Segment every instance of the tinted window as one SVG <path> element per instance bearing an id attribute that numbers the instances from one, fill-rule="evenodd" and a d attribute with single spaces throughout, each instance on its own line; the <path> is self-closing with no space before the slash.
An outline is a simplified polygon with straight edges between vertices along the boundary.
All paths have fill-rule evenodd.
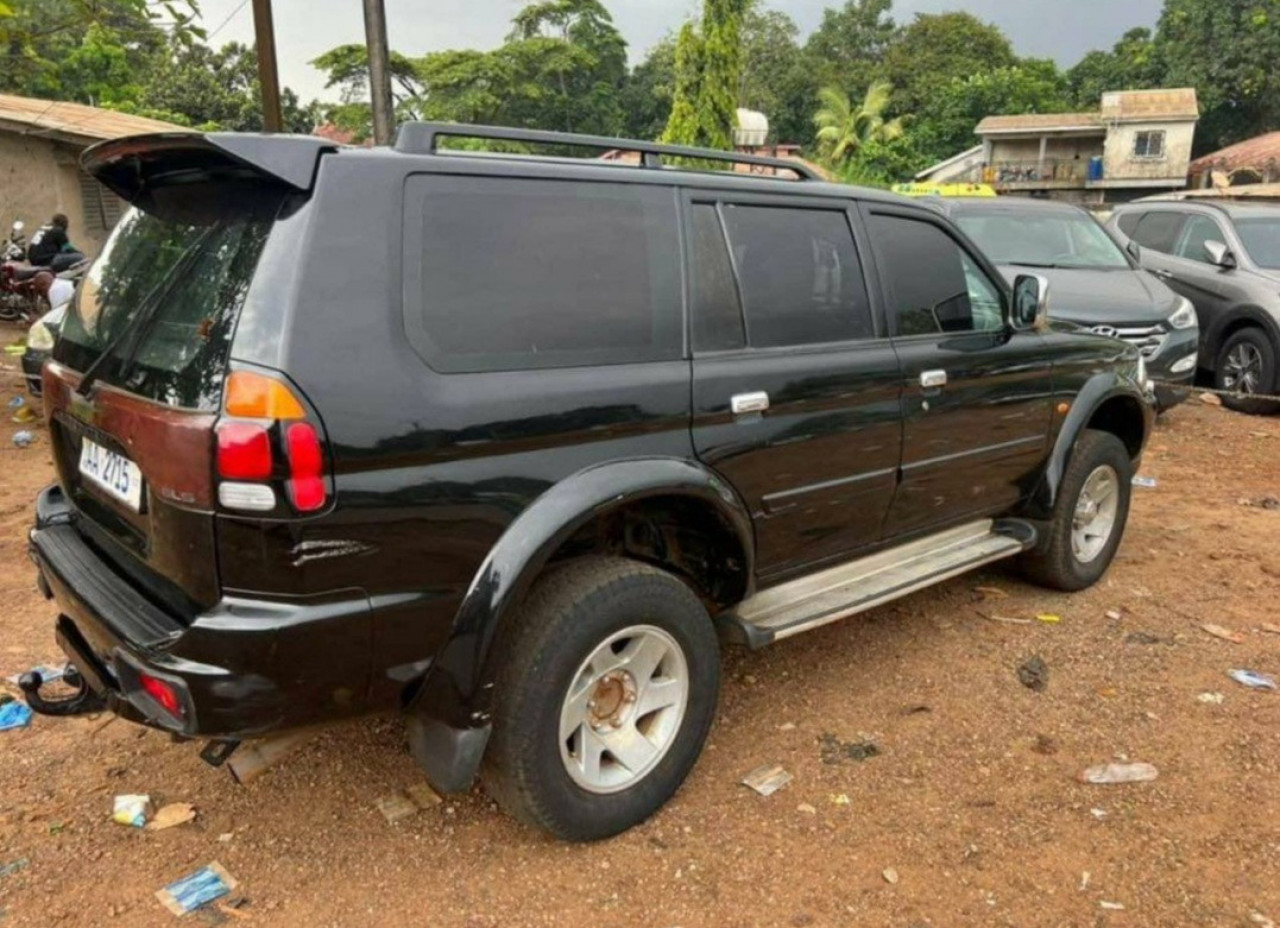
<path id="1" fill-rule="evenodd" d="M 725 222 L 744 303 L 748 340 L 756 348 L 839 342 L 875 336 L 862 270 L 845 212 L 832 210 L 724 205 Z"/>
<path id="2" fill-rule="evenodd" d="M 188 212 L 183 221 L 133 209 L 120 221 L 88 273 L 63 326 L 56 354 L 58 359 L 83 372 L 110 347 L 111 355 L 100 364 L 99 377 L 141 396 L 175 407 L 213 409 L 219 405 L 234 327 L 281 200 L 278 193 L 262 196 L 250 191 L 238 198 L 232 190 L 223 190 L 222 204 Z"/>
<path id="3" fill-rule="evenodd" d="M 1168 254 L 1172 254 L 1184 221 L 1183 214 L 1169 211 L 1154 211 L 1145 214 L 1141 219 L 1132 237 L 1141 245 Z"/>
<path id="4" fill-rule="evenodd" d="M 673 189 L 647 186 L 434 176 L 411 179 L 409 217 L 406 233 L 406 325 L 434 368 L 454 372 L 639 362 L 679 357 L 683 348 L 677 224 Z"/>
<path id="5" fill-rule="evenodd" d="M 740 301 L 727 246 L 717 209 L 714 204 L 695 204 L 692 208 L 692 284 L 693 342 L 695 350 L 704 351 L 732 350 L 746 345 Z"/>
<path id="6" fill-rule="evenodd" d="M 1225 242 L 1222 231 L 1212 219 L 1202 216 L 1190 216 L 1187 220 L 1178 253 L 1181 257 L 1209 264 L 1204 248 L 1205 241 Z"/>
<path id="7" fill-rule="evenodd" d="M 1142 213 L 1134 211 L 1121 214 L 1117 220 L 1117 224 L 1120 230 L 1126 237 L 1133 238 L 1136 229 L 1142 217 Z"/>
<path id="8" fill-rule="evenodd" d="M 1280 219 L 1257 218 L 1236 220 L 1236 229 L 1249 256 L 1258 266 L 1269 269 L 1280 269 Z"/>
<path id="9" fill-rule="evenodd" d="M 872 235 L 882 260 L 891 317 L 896 318 L 896 333 L 905 336 L 945 332 L 994 331 L 1004 327 L 1000 290 L 949 234 L 931 223 L 889 216 L 873 216 L 871 220 Z"/>

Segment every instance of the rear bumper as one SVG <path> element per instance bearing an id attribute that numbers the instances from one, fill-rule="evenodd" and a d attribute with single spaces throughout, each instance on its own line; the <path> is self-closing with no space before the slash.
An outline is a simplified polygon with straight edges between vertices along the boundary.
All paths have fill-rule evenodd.
<path id="1" fill-rule="evenodd" d="M 113 569 L 77 531 L 74 511 L 56 485 L 40 493 L 29 551 L 40 573 L 40 587 L 60 608 L 56 639 L 93 689 L 122 717 L 188 736 L 237 740 L 340 719 L 370 711 L 367 704 L 372 623 L 369 599 L 358 589 L 324 600 L 268 601 L 228 596 L 198 616 L 174 616 L 159 607 Z M 162 680 L 178 694 L 181 713 L 170 714 L 142 688 L 143 674 Z"/>

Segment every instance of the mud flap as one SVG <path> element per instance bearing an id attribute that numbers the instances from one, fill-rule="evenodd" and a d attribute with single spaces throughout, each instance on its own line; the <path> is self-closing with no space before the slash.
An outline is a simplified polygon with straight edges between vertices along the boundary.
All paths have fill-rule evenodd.
<path id="1" fill-rule="evenodd" d="M 410 716 L 408 723 L 409 746 L 414 759 L 424 771 L 430 784 L 442 793 L 459 793 L 469 790 L 477 773 L 492 730 L 491 726 L 466 729 L 455 729 L 433 719 L 425 719 L 416 714 Z"/>

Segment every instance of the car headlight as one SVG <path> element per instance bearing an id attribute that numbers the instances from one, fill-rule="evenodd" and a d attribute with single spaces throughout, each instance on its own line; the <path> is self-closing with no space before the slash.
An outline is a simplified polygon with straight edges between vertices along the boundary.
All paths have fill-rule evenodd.
<path id="1" fill-rule="evenodd" d="M 1183 330 L 1196 326 L 1199 321 L 1193 304 L 1185 298 L 1179 298 L 1179 305 L 1168 318 L 1167 322 L 1174 330 Z"/>
<path id="2" fill-rule="evenodd" d="M 42 321 L 37 321 L 28 329 L 27 344 L 28 349 L 45 352 L 53 350 L 55 343 L 55 339 L 50 329 Z"/>

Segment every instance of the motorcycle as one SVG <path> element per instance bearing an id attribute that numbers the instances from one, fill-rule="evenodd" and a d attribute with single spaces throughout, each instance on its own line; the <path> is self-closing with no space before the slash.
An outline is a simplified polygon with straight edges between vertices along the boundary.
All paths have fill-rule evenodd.
<path id="1" fill-rule="evenodd" d="M 24 225 L 19 221 L 14 223 L 9 238 L 0 254 L 3 259 L 0 269 L 0 321 L 30 324 L 49 310 L 49 304 L 35 286 L 37 275 L 42 272 L 55 273 L 57 277 L 79 284 L 91 262 L 77 251 L 75 262 L 56 272 L 52 268 L 29 265 L 25 260 L 26 248 L 23 232 Z"/>
<path id="2" fill-rule="evenodd" d="M 21 262 L 25 259 L 27 247 L 24 233 L 25 225 L 21 220 L 13 222 L 9 236 L 0 250 L 0 261 L 6 262 L 15 261 Z"/>

